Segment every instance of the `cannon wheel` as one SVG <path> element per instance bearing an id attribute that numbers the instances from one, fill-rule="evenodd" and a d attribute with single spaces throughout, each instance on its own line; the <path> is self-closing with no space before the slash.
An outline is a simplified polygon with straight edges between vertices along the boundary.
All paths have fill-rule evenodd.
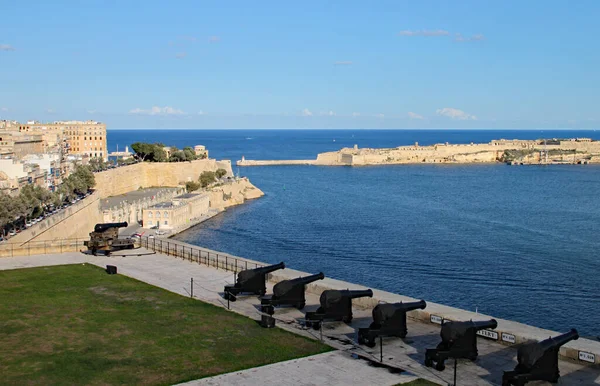
<path id="1" fill-rule="evenodd" d="M 444 361 L 438 361 L 435 367 L 436 369 L 436 370 L 440 371 L 444 371 L 445 370 L 445 366 Z"/>
<path id="2" fill-rule="evenodd" d="M 366 342 L 366 346 L 370 348 L 374 348 L 376 346 L 375 339 L 376 338 L 372 338 L 370 339 Z"/>
<path id="3" fill-rule="evenodd" d="M 298 310 L 302 310 L 305 306 L 305 302 L 301 302 L 297 304 L 296 303 L 296 307 Z"/>
<path id="4" fill-rule="evenodd" d="M 91 253 L 95 256 L 97 256 L 97 252 L 96 248 L 92 248 L 91 251 Z"/>
<path id="5" fill-rule="evenodd" d="M 433 360 L 430 358 L 428 357 L 426 358 L 424 363 L 426 367 L 432 367 L 433 365 Z"/>
<path id="6" fill-rule="evenodd" d="M 319 330 L 321 327 L 321 322 L 319 321 L 315 322 L 312 322 L 312 328 L 315 330 Z"/>
<path id="7" fill-rule="evenodd" d="M 351 316 L 346 316 L 342 318 L 342 321 L 345 323 L 350 323 L 352 321 L 353 317 Z"/>

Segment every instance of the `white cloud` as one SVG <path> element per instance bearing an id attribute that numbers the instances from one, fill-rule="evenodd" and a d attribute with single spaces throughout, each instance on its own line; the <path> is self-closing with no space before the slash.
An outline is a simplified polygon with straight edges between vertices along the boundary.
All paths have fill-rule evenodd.
<path id="1" fill-rule="evenodd" d="M 446 36 L 450 35 L 449 31 L 438 29 L 436 30 L 404 30 L 399 33 L 400 36 L 422 36 L 427 37 Z"/>
<path id="2" fill-rule="evenodd" d="M 98 111 L 96 110 L 87 110 L 87 113 L 90 114 L 94 114 Z"/>
<path id="3" fill-rule="evenodd" d="M 477 34 L 470 36 L 472 37 L 467 37 L 463 36 L 460 32 L 455 34 L 455 38 L 454 40 L 458 42 L 478 41 L 486 40 L 483 34 Z"/>
<path id="4" fill-rule="evenodd" d="M 333 65 L 338 66 L 348 66 L 353 64 L 353 62 L 351 61 L 337 61 L 333 63 L 335 64 Z"/>
<path id="5" fill-rule="evenodd" d="M 425 118 L 423 116 L 413 112 L 408 112 L 408 117 L 411 119 L 416 119 L 421 120 Z"/>
<path id="6" fill-rule="evenodd" d="M 352 117 L 356 117 L 360 116 L 360 113 L 356 112 L 353 112 L 352 115 Z"/>
<path id="7" fill-rule="evenodd" d="M 51 114 L 55 113 L 55 110 L 53 109 L 48 108 L 47 110 L 46 108 L 46 113 Z"/>
<path id="8" fill-rule="evenodd" d="M 378 114 L 376 114 L 375 117 L 380 118 L 384 118 L 385 116 L 384 114 L 380 113 Z"/>
<path id="9" fill-rule="evenodd" d="M 210 36 L 208 40 L 211 43 L 216 43 L 220 41 L 222 39 L 218 36 Z"/>
<path id="10" fill-rule="evenodd" d="M 436 114 L 439 115 L 458 120 L 477 120 L 477 116 L 469 114 L 461 110 L 453 108 L 446 107 L 441 109 L 436 110 Z"/>
<path id="11" fill-rule="evenodd" d="M 196 114 L 201 115 L 205 115 L 205 113 L 201 110 Z"/>
<path id="12" fill-rule="evenodd" d="M 133 109 L 129 111 L 130 114 L 143 115 L 182 115 L 186 114 L 182 110 L 166 106 L 167 107 L 159 107 L 155 106 L 148 110 L 137 108 Z"/>
<path id="13" fill-rule="evenodd" d="M 15 51 L 15 48 L 10 45 L 6 44 L 0 44 L 0 51 Z"/>
<path id="14" fill-rule="evenodd" d="M 336 113 L 334 111 L 330 110 L 331 111 L 321 113 L 320 115 L 325 116 L 336 116 Z"/>
<path id="15" fill-rule="evenodd" d="M 0 108 L 0 111 L 4 112 L 8 112 L 9 110 L 9 109 L 5 107 L 1 107 L 3 108 Z"/>
<path id="16" fill-rule="evenodd" d="M 309 110 L 306 108 L 302 110 L 301 115 L 304 116 L 313 116 L 313 113 Z"/>
<path id="17" fill-rule="evenodd" d="M 174 56 L 178 59 L 182 59 L 186 57 L 187 55 L 187 53 L 185 52 L 181 52 L 179 53 L 178 53 Z"/>

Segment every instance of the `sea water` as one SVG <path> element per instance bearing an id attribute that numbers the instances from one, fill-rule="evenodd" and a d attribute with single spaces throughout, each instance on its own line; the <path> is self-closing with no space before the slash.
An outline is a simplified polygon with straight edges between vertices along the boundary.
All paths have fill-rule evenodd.
<path id="1" fill-rule="evenodd" d="M 323 271 L 326 276 L 409 296 L 559 331 L 577 328 L 582 335 L 600 336 L 597 319 L 600 314 L 600 165 L 515 166 L 496 165 L 405 165 L 360 167 L 282 166 L 233 168 L 234 172 L 247 177 L 265 193 L 264 197 L 232 208 L 212 219 L 176 236 L 178 240 L 268 263 L 285 262 L 288 267 L 314 273 Z M 109 130 L 108 139 L 111 152 L 137 141 L 159 142 L 180 147 L 202 144 L 208 147 L 211 158 L 224 159 L 314 159 L 319 152 L 332 151 L 357 144 L 361 147 L 391 147 L 414 144 L 487 142 L 495 138 L 518 139 L 585 137 L 600 139 L 600 132 L 589 131 L 387 130 Z"/>

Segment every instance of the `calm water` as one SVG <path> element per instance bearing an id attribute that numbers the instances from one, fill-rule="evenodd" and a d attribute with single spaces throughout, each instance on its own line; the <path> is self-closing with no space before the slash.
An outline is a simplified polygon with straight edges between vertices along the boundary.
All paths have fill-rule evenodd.
<path id="1" fill-rule="evenodd" d="M 531 166 L 511 167 L 503 165 L 403 165 L 358 168 L 293 166 L 239 168 L 240 172 L 266 193 L 265 197 L 229 210 L 213 219 L 177 236 L 179 240 L 270 263 L 285 261 L 290 267 L 310 272 L 323 271 L 328 276 L 411 296 L 560 331 L 575 327 L 584 335 L 600 336 L 597 319 L 600 314 L 600 236 L 600 166 Z M 586 136 L 600 139 L 600 132 L 516 131 L 309 131 L 242 130 L 238 131 L 109 131 L 110 149 L 137 141 L 158 141 L 177 146 L 205 144 L 213 157 L 237 160 L 244 154 L 248 159 L 313 159 L 318 152 L 336 150 L 343 146 L 388 147 L 414 143 L 429 144 L 439 142 L 480 142 L 498 138 L 522 138 Z"/>

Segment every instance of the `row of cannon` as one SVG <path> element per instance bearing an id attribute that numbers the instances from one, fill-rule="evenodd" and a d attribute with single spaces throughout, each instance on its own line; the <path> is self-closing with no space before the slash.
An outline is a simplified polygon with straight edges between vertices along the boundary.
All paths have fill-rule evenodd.
<path id="1" fill-rule="evenodd" d="M 274 286 L 272 295 L 266 295 L 266 278 L 269 273 L 286 267 L 283 262 L 274 265 L 241 271 L 237 276 L 235 284 L 224 286 L 224 298 L 234 302 L 239 294 L 256 294 L 261 296 L 262 327 L 275 327 L 275 307 L 288 306 L 304 309 L 306 302 L 305 291 L 306 285 L 326 277 L 323 273 L 281 281 Z M 514 370 L 504 372 L 502 386 L 524 386 L 528 381 L 543 380 L 556 383 L 560 375 L 558 365 L 558 355 L 560 347 L 568 342 L 579 338 L 577 331 L 573 329 L 566 333 L 543 341 L 526 344 L 519 347 L 517 355 L 517 365 Z M 474 361 L 478 357 L 477 340 L 477 332 L 481 330 L 489 330 L 497 328 L 497 321 L 493 319 L 486 321 L 443 321 L 441 328 L 441 341 L 436 348 L 426 350 L 424 364 L 428 367 L 433 367 L 442 372 L 445 368 L 445 361 L 449 359 L 466 359 Z M 368 328 L 358 328 L 358 343 L 374 348 L 377 337 L 392 337 L 405 338 L 408 332 L 406 318 L 407 312 L 418 309 L 425 309 L 427 305 L 425 301 L 407 302 L 378 304 L 372 311 L 373 320 Z M 338 321 L 349 323 L 352 319 L 352 299 L 374 296 L 372 290 L 324 290 L 319 297 L 320 306 L 315 312 L 305 312 L 304 325 L 319 331 L 323 322 Z"/>

